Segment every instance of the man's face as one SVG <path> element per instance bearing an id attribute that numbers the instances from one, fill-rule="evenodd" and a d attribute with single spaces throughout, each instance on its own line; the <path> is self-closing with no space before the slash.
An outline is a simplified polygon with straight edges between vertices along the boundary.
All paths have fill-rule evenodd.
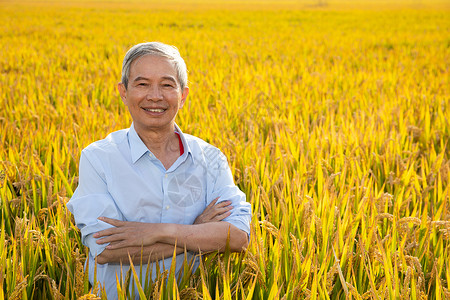
<path id="1" fill-rule="evenodd" d="M 128 86 L 127 88 L 120 82 L 118 87 L 121 97 L 124 103 L 128 108 L 133 120 L 135 128 L 138 132 L 153 131 L 168 129 L 173 129 L 174 120 L 179 109 L 183 106 L 189 91 L 186 86 L 182 92 L 176 71 L 171 61 L 164 57 L 149 55 L 145 55 L 133 61 L 130 67 Z"/>

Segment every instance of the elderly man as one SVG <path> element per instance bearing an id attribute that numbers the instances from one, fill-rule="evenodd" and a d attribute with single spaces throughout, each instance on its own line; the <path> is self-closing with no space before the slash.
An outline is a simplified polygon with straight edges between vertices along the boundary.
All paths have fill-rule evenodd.
<path id="1" fill-rule="evenodd" d="M 120 96 L 130 112 L 133 122 L 130 128 L 111 133 L 104 139 L 93 143 L 82 151 L 79 168 L 79 185 L 67 206 L 74 216 L 81 233 L 83 242 L 89 249 L 89 277 L 92 284 L 95 277 L 105 289 L 109 298 L 117 298 L 116 278 L 122 278 L 129 268 L 129 254 L 134 262 L 156 262 L 149 265 L 140 265 L 145 275 L 147 266 L 153 268 L 152 274 L 156 277 L 156 263 L 163 269 L 170 269 L 175 245 L 177 255 L 174 259 L 177 275 L 180 271 L 185 257 L 184 249 L 188 250 L 187 259 L 195 262 L 193 268 L 197 267 L 196 252 L 223 251 L 228 243 L 231 251 L 241 251 L 247 247 L 250 229 L 251 207 L 245 200 L 245 196 L 234 183 L 226 158 L 219 150 L 200 139 L 183 133 L 175 123 L 175 117 L 186 101 L 188 94 L 186 65 L 175 47 L 156 42 L 137 44 L 129 50 L 124 58 L 122 70 L 122 82 L 118 84 Z"/>

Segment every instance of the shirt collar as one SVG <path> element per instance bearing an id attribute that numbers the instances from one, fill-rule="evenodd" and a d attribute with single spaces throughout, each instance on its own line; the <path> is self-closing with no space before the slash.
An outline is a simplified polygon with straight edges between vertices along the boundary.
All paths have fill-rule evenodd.
<path id="1" fill-rule="evenodd" d="M 146 153 L 150 151 L 148 149 L 146 146 L 138 135 L 136 131 L 135 132 L 134 124 L 132 124 L 128 132 L 128 138 L 130 147 L 131 155 L 132 162 L 134 163 L 139 159 Z"/>
<path id="2" fill-rule="evenodd" d="M 138 160 L 145 154 L 150 151 L 138 135 L 134 128 L 134 124 L 132 124 L 128 132 L 128 137 L 130 148 L 131 153 L 131 157 L 133 164 Z M 184 148 L 184 152 L 186 155 L 191 154 L 192 158 L 192 152 L 187 142 L 183 133 L 175 122 L 175 131 L 178 132 L 182 142 Z"/>
<path id="3" fill-rule="evenodd" d="M 183 156 L 186 155 L 190 154 L 191 158 L 192 156 L 193 158 L 191 149 L 183 133 L 176 123 L 174 124 L 175 128 L 175 131 L 178 132 L 182 142 L 184 148 L 184 152 Z"/>

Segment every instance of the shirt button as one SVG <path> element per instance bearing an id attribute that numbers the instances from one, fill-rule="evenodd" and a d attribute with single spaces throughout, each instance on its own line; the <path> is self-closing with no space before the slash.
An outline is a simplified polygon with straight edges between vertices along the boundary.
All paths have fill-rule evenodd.
<path id="1" fill-rule="evenodd" d="M 165 174 L 165 178 L 169 177 L 168 176 L 168 174 Z"/>
<path id="2" fill-rule="evenodd" d="M 150 152 L 149 155 L 148 153 L 149 157 L 153 157 L 153 156 Z"/>
<path id="3" fill-rule="evenodd" d="M 165 208 L 167 210 L 169 210 L 170 206 L 167 205 Z"/>

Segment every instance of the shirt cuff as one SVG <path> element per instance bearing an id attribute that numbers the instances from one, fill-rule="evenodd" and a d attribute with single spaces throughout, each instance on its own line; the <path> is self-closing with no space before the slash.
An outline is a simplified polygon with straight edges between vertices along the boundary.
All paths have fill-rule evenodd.
<path id="1" fill-rule="evenodd" d="M 228 217 L 223 220 L 232 224 L 241 230 L 247 233 L 249 239 L 250 238 L 250 234 L 251 212 L 251 204 L 245 201 L 240 201 L 239 205 L 232 210 L 232 214 Z"/>
<path id="2" fill-rule="evenodd" d="M 101 231 L 110 228 L 114 226 L 99 220 L 98 217 L 103 216 L 119 220 L 123 220 L 123 217 L 110 196 L 106 194 L 93 194 L 81 197 L 73 197 L 67 205 L 68 208 L 74 215 L 77 227 L 80 229 L 82 239 L 82 243 L 89 248 L 92 255 L 94 257 L 98 255 L 103 251 L 107 244 L 100 245 L 95 242 L 97 239 L 93 238 L 93 233 Z"/>
<path id="3" fill-rule="evenodd" d="M 94 257 L 94 258 L 102 253 L 105 249 L 108 244 L 109 246 L 109 243 L 103 244 L 97 244 L 96 241 L 97 239 L 93 237 L 93 234 L 88 234 L 84 239 L 84 243 L 89 249 L 90 254 Z"/>

